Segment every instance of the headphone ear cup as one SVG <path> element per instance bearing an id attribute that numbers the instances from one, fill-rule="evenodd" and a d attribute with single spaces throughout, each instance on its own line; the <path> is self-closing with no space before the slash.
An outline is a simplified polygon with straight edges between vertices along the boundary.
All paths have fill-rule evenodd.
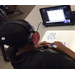
<path id="1" fill-rule="evenodd" d="M 34 33 L 31 33 L 28 37 L 28 42 L 31 44 L 33 44 L 32 39 L 32 37 Z"/>
<path id="2" fill-rule="evenodd" d="M 31 33 L 28 37 L 28 39 L 29 43 L 33 44 L 37 44 L 39 42 L 40 38 L 40 36 L 38 32 L 34 32 L 36 33 Z"/>
<path id="3" fill-rule="evenodd" d="M 34 44 L 37 44 L 39 42 L 40 38 L 40 36 L 38 32 L 35 32 L 32 37 L 32 40 Z"/>

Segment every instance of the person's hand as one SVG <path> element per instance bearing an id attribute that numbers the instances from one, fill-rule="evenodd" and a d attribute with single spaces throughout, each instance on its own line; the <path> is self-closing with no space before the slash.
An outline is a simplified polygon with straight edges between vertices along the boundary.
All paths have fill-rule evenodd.
<path id="1" fill-rule="evenodd" d="M 68 48 L 60 42 L 59 41 L 55 41 L 55 42 L 49 44 L 56 45 L 58 47 L 56 48 L 51 47 L 48 43 L 48 47 L 55 50 L 59 51 L 63 51 L 62 52 Z"/>
<path id="2" fill-rule="evenodd" d="M 35 45 L 35 48 L 38 49 L 44 47 L 48 47 L 48 45 L 49 43 L 45 41 L 41 42 Z"/>
<path id="3" fill-rule="evenodd" d="M 64 45 L 60 42 L 56 41 L 57 42 L 51 43 L 49 44 L 56 45 L 57 45 L 57 48 L 52 48 L 48 43 L 48 47 L 54 49 L 54 50 L 62 52 L 70 57 L 75 61 L 75 53 L 70 49 Z"/>

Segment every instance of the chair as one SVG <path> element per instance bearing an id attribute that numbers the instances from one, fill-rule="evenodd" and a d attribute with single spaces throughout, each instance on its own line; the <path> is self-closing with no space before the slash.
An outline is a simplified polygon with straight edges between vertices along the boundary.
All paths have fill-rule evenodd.
<path id="1" fill-rule="evenodd" d="M 23 14 L 22 9 L 21 11 L 21 7 L 20 9 L 17 5 L 6 5 L 6 7 L 7 7 L 9 11 L 15 12 L 19 12 L 19 13 Z"/>
<path id="2" fill-rule="evenodd" d="M 4 9 L 0 9 L 0 26 L 4 23 L 8 21 L 9 21 L 9 19 L 7 15 L 8 15 L 8 11 L 6 9 L 4 12 Z M 20 10 L 20 8 L 15 5 L 5 5 L 4 7 L 10 11 L 14 11 L 15 12 L 16 11 L 22 14 L 24 13 Z M 1 43 L 1 40 L 0 43 L 0 44 L 3 56 L 5 62 L 6 60 L 8 62 L 9 61 L 6 55 L 5 56 L 5 52 L 6 46 L 5 48 L 4 44 Z M 6 11 L 7 11 L 7 12 L 6 13 Z"/>
<path id="3" fill-rule="evenodd" d="M 5 21 L 9 21 L 8 15 L 14 13 L 14 12 L 18 12 L 22 14 L 23 14 L 22 9 L 21 11 L 21 7 L 20 9 L 17 5 L 0 5 L 0 14 L 1 16 Z"/>
<path id="4" fill-rule="evenodd" d="M 4 23 L 8 21 L 8 18 L 5 12 L 1 9 L 0 10 L 0 26 Z M 6 56 L 5 54 L 5 50 L 4 46 L 1 42 L 0 40 L 0 44 L 1 50 L 3 55 L 4 61 L 9 61 Z"/>
<path id="5" fill-rule="evenodd" d="M 4 61 L 9 62 L 9 60 L 6 55 L 5 52 L 4 43 L 3 45 L 0 41 L 1 50 L 3 55 Z"/>
<path id="6" fill-rule="evenodd" d="M 9 20 L 5 12 L 4 11 L 3 12 L 1 8 L 0 11 L 0 26 L 4 23 L 8 21 Z"/>

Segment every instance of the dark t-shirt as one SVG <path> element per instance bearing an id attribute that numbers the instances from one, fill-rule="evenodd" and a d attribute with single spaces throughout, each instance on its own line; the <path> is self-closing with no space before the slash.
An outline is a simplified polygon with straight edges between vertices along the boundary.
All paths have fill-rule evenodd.
<path id="1" fill-rule="evenodd" d="M 70 68 L 71 69 L 75 69 L 75 61 L 70 60 L 66 58 L 60 54 L 56 53 L 52 53 L 48 51 L 43 51 L 37 50 L 25 52 L 17 56 L 15 56 L 15 53 L 18 51 L 16 49 L 10 48 L 9 48 L 6 53 L 12 65 L 15 69 L 66 69 Z"/>

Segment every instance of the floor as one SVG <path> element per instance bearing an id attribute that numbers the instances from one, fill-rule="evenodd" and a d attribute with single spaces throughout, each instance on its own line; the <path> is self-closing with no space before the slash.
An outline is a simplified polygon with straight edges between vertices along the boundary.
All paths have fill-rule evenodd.
<path id="1" fill-rule="evenodd" d="M 27 17 L 27 16 L 35 6 L 36 5 L 18 5 L 18 7 L 20 7 L 23 12 L 23 14 L 21 14 L 18 12 L 16 12 L 13 14 L 8 15 L 9 20 L 24 19 Z M 13 67 L 12 67 L 10 62 L 5 62 L 3 59 L 2 53 L 0 48 L 0 69 L 13 69 Z"/>
<path id="2" fill-rule="evenodd" d="M 30 12 L 34 7 L 36 5 L 19 5 L 18 7 L 20 8 L 23 13 L 24 14 L 22 14 L 18 12 L 16 12 L 13 14 L 8 15 L 9 20 L 21 19 L 25 19 Z"/>

